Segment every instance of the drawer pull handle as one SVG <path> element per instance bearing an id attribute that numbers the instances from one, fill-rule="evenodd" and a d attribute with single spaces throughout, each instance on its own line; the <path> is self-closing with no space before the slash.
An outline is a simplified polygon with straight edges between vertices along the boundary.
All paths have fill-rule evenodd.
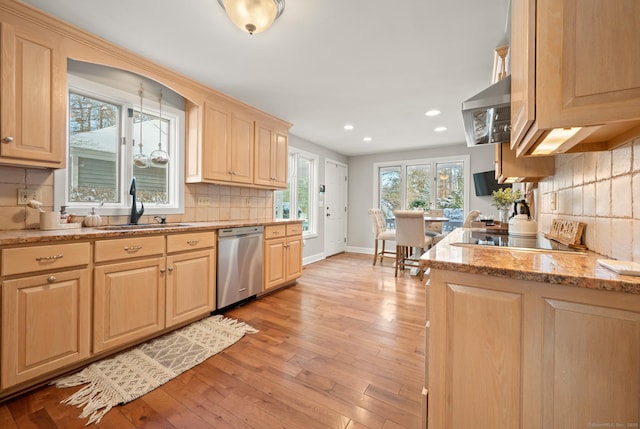
<path id="1" fill-rule="evenodd" d="M 58 279 L 54 276 L 50 276 L 47 278 L 47 282 L 50 283 L 55 283 L 57 280 Z"/>
<path id="2" fill-rule="evenodd" d="M 192 245 L 196 245 L 198 244 L 200 240 L 189 240 L 188 239 L 187 244 Z"/>
<path id="3" fill-rule="evenodd" d="M 129 253 L 133 253 L 138 251 L 142 249 L 143 246 L 139 245 L 134 245 L 136 246 L 126 246 L 125 245 L 124 250 Z"/>
<path id="4" fill-rule="evenodd" d="M 55 260 L 63 258 L 63 254 L 59 254 L 57 255 L 42 257 L 36 257 L 35 260 L 39 262 L 42 261 L 46 261 Z"/>

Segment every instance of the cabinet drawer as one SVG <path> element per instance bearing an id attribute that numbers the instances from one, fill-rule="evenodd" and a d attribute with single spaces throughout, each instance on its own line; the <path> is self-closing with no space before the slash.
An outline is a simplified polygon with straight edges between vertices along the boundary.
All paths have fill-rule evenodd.
<path id="1" fill-rule="evenodd" d="M 264 237 L 265 239 L 269 239 L 283 237 L 286 235 L 286 225 L 273 225 L 271 226 L 266 226 L 264 232 Z"/>
<path id="2" fill-rule="evenodd" d="M 2 275 L 5 276 L 47 270 L 54 270 L 56 269 L 90 264 L 90 243 L 70 243 L 68 244 L 61 244 L 16 248 L 2 249 Z"/>
<path id="3" fill-rule="evenodd" d="M 138 237 L 122 239 L 96 241 L 95 246 L 95 262 L 99 262 L 145 256 L 163 254 L 165 249 L 165 236 L 154 236 L 152 237 Z"/>
<path id="4" fill-rule="evenodd" d="M 216 233 L 212 231 L 208 232 L 203 232 L 180 234 L 176 234 L 167 236 L 167 252 L 169 253 L 189 250 L 193 250 L 214 247 L 216 239 Z"/>
<path id="5" fill-rule="evenodd" d="M 288 224 L 290 225 L 286 225 L 286 234 L 287 236 L 298 235 L 302 234 L 302 224 Z"/>

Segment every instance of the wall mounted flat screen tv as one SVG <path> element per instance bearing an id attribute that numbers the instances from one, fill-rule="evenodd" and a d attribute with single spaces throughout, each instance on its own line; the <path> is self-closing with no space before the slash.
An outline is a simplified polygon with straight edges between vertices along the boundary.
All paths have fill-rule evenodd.
<path id="1" fill-rule="evenodd" d="M 511 184 L 499 184 L 495 178 L 495 170 L 476 173 L 473 174 L 475 189 L 476 196 L 488 196 L 492 195 L 492 192 L 502 188 L 507 188 L 511 187 Z"/>

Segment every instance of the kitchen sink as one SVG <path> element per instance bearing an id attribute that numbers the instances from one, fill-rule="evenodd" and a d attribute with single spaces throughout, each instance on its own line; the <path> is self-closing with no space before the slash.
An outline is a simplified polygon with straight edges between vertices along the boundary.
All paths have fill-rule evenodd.
<path id="1" fill-rule="evenodd" d="M 158 229 L 180 227 L 184 227 L 189 226 L 189 224 L 183 223 L 167 223 L 163 224 L 159 223 L 154 223 L 152 224 L 123 224 L 109 225 L 94 227 L 95 229 L 104 230 L 126 230 L 149 229 Z"/>

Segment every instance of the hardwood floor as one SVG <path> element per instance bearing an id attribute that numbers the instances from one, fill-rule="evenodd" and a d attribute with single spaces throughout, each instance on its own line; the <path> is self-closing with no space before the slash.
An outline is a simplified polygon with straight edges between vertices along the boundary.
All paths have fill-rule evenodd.
<path id="1" fill-rule="evenodd" d="M 247 335 L 236 344 L 139 399 L 111 410 L 95 427 L 112 429 L 143 428 L 229 428 L 238 429 L 303 428 L 382 429 L 419 428 L 421 420 L 421 392 L 424 374 L 425 289 L 423 283 L 406 272 L 394 279 L 394 271 L 389 261 L 373 266 L 369 255 L 341 254 L 305 267 L 302 277 L 297 284 L 225 313 L 250 324 L 261 332 Z M 78 419 L 80 409 L 58 403 L 79 388 L 68 389 L 44 388 L 0 404 L 0 428 L 85 428 L 86 419 Z"/>

